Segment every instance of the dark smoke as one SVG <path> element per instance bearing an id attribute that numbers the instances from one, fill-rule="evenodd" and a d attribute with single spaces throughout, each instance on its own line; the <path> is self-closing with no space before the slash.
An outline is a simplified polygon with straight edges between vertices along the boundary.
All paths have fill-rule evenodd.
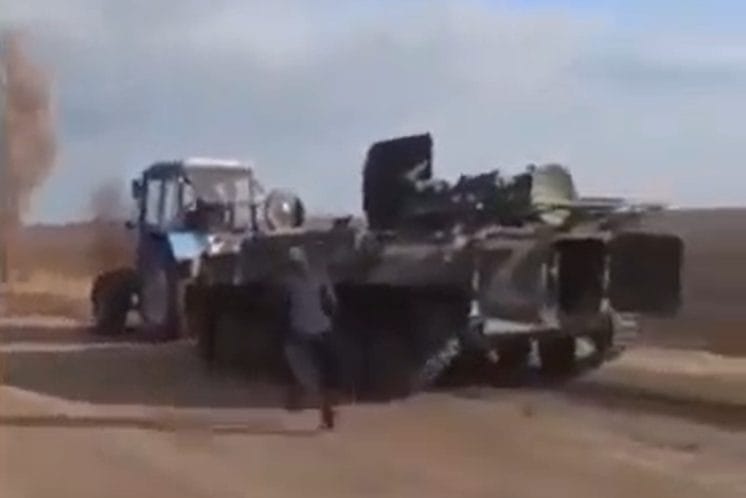
<path id="1" fill-rule="evenodd" d="M 93 221 L 99 223 L 109 223 L 125 219 L 127 215 L 127 205 L 125 201 L 121 187 L 123 183 L 120 179 L 112 179 L 99 185 L 91 194 L 90 209 L 93 215 Z"/>
<path id="2" fill-rule="evenodd" d="M 93 215 L 91 223 L 91 236 L 88 259 L 92 269 L 97 273 L 113 269 L 123 265 L 131 264 L 132 256 L 129 252 L 130 242 L 124 229 L 124 221 L 127 215 L 127 209 L 121 186 L 123 181 L 116 179 L 112 179 L 107 182 L 101 184 L 92 192 L 90 200 L 90 209 Z"/>

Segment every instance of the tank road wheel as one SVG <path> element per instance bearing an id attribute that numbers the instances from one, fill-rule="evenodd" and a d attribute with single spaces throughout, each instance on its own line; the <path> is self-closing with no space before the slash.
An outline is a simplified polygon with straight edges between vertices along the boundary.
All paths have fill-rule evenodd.
<path id="1" fill-rule="evenodd" d="M 197 351 L 204 365 L 208 371 L 215 373 L 227 372 L 230 367 L 236 366 L 235 357 L 235 351 L 231 351 L 227 337 L 231 331 L 231 321 L 232 317 L 228 310 L 218 307 L 209 307 L 207 306 L 200 311 L 200 327 L 197 333 Z"/>
<path id="2" fill-rule="evenodd" d="M 363 344 L 363 364 L 362 381 L 363 391 L 381 399 L 397 398 L 409 394 L 409 386 L 406 380 L 408 375 L 410 365 L 409 360 L 410 355 L 402 328 L 396 327 L 372 327 L 366 326 L 364 332 L 365 336 Z"/>
<path id="3" fill-rule="evenodd" d="M 126 317 L 131 307 L 132 299 L 137 290 L 137 274 L 133 269 L 123 268 L 103 273 L 95 278 L 90 295 L 93 315 L 93 324 L 92 331 L 98 335 L 119 335 L 125 331 Z"/>
<path id="4" fill-rule="evenodd" d="M 214 340 L 214 314 L 212 310 L 211 296 L 209 292 L 198 286 L 194 286 L 187 290 L 185 303 L 186 313 L 185 317 L 186 319 L 187 336 L 196 339 L 196 344 L 199 356 L 208 366 L 212 364 L 215 358 Z"/>
<path id="5" fill-rule="evenodd" d="M 576 369 L 576 339 L 572 336 L 560 336 L 550 338 L 540 339 L 538 346 L 542 372 L 552 377 L 556 377 L 563 378 L 572 375 Z"/>
<path id="6" fill-rule="evenodd" d="M 209 367 L 213 366 L 216 362 L 214 335 L 214 326 L 206 314 L 204 317 L 205 321 L 199 331 L 197 338 L 197 346 L 199 354 L 204 363 Z"/>
<path id="7" fill-rule="evenodd" d="M 623 316 L 612 310 L 607 316 L 604 324 L 595 329 L 590 330 L 585 334 L 585 338 L 588 342 L 591 350 L 587 357 L 582 359 L 586 369 L 598 368 L 606 362 L 614 359 L 620 355 L 628 345 L 636 339 L 638 332 L 638 323 L 633 317 L 627 316 Z"/>
<path id="8" fill-rule="evenodd" d="M 389 399 L 402 394 L 402 379 L 406 378 L 406 363 L 409 356 L 402 332 L 404 327 L 408 301 L 400 292 L 375 287 L 361 288 L 350 286 L 338 290 L 339 306 L 335 324 L 336 334 L 336 345 L 340 359 L 339 367 L 343 377 L 349 379 L 345 387 L 353 396 L 380 399 Z"/>
<path id="9" fill-rule="evenodd" d="M 345 391 L 352 395 L 381 400 L 403 397 L 428 388 L 437 381 L 461 352 L 460 333 L 466 322 L 467 309 L 462 298 L 449 295 L 439 295 L 421 290 L 371 286 L 362 288 L 352 286 L 339 289 L 340 303 L 336 326 L 337 330 L 336 346 L 341 358 L 339 367 L 343 373 Z"/>
<path id="10" fill-rule="evenodd" d="M 414 364 L 408 388 L 411 393 L 426 390 L 434 386 L 462 352 L 463 347 L 461 339 L 462 333 L 467 326 L 467 310 L 462 299 L 456 298 L 436 299 L 424 297 L 418 299 L 414 302 L 412 347 L 414 351 Z"/>
<path id="11" fill-rule="evenodd" d="M 147 338 L 158 341 L 169 340 L 177 338 L 181 335 L 182 310 L 181 301 L 183 284 L 179 280 L 176 264 L 166 255 L 162 253 L 152 259 L 147 266 L 143 275 L 140 296 L 140 311 L 142 316 L 144 329 Z"/>
<path id="12" fill-rule="evenodd" d="M 221 293 L 213 289 L 204 289 L 192 293 L 188 311 L 189 315 L 188 324 L 190 328 L 190 333 L 196 337 L 196 343 L 198 354 L 208 369 L 220 369 L 225 366 L 226 361 L 224 348 L 222 344 L 226 312 L 225 303 L 221 301 Z"/>
<path id="13" fill-rule="evenodd" d="M 444 345 L 438 350 L 429 356 L 414 373 L 411 381 L 410 388 L 410 392 L 417 392 L 426 390 L 434 386 L 438 381 L 451 366 L 456 358 L 462 353 L 462 345 L 459 336 L 455 336 L 446 340 Z"/>
<path id="14" fill-rule="evenodd" d="M 197 311 L 188 321 L 196 326 L 197 345 L 199 353 L 208 368 L 218 370 L 236 370 L 255 378 L 276 376 L 284 366 L 283 362 L 281 329 L 278 323 L 278 318 L 266 300 L 262 292 L 247 288 L 221 288 L 201 291 L 190 302 L 190 308 Z"/>
<path id="15" fill-rule="evenodd" d="M 614 333 L 614 326 L 610 317 L 607 325 L 597 330 L 592 331 L 588 336 L 593 348 L 593 350 L 587 362 L 589 368 L 594 368 L 599 367 L 609 358 L 611 349 L 613 345 Z"/>
<path id="16" fill-rule="evenodd" d="M 514 337 L 503 340 L 497 347 L 498 359 L 495 371 L 499 381 L 504 376 L 513 379 L 520 376 L 526 372 L 528 366 L 531 349 L 531 340 L 523 337 Z"/>

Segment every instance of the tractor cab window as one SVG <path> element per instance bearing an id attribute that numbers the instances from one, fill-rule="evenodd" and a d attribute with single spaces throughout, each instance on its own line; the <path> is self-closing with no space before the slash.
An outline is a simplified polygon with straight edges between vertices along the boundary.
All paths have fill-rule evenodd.
<path id="1" fill-rule="evenodd" d="M 187 181 L 181 181 L 181 205 L 184 210 L 187 211 L 194 209 L 196 206 L 196 198 L 195 191 L 192 185 Z"/>
<path id="2" fill-rule="evenodd" d="M 160 230 L 165 230 L 177 228 L 182 224 L 182 218 L 183 211 L 180 198 L 180 184 L 178 178 L 151 178 L 146 183 L 144 203 L 144 220 L 145 224 L 152 228 L 156 228 Z"/>
<path id="3" fill-rule="evenodd" d="M 182 190 L 182 204 L 189 218 L 197 218 L 208 222 L 201 221 L 200 225 L 206 224 L 214 228 L 233 230 L 244 230 L 250 226 L 252 206 L 251 176 L 243 172 L 228 172 L 217 170 L 196 168 L 189 171 L 188 176 Z"/>
<path id="4" fill-rule="evenodd" d="M 232 183 L 234 190 L 234 195 L 233 199 L 234 206 L 233 219 L 233 223 L 236 228 L 245 228 L 250 226 L 251 220 L 251 194 L 250 181 L 246 178 L 234 180 Z"/>
<path id="5" fill-rule="evenodd" d="M 144 220 L 145 224 L 153 227 L 157 227 L 160 225 L 161 217 L 161 194 L 163 183 L 162 179 L 149 179 L 146 184 L 145 199 L 144 207 L 145 206 Z"/>
<path id="6" fill-rule="evenodd" d="M 172 228 L 178 228 L 181 223 L 181 218 L 182 210 L 179 199 L 179 183 L 178 179 L 174 178 L 165 180 L 163 184 L 163 211 L 160 225 L 165 229 Z"/>

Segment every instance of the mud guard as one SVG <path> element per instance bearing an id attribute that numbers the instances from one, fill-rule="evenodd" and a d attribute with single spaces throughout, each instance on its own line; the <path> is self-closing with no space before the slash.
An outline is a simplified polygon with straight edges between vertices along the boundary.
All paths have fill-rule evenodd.
<path id="1" fill-rule="evenodd" d="M 608 295 L 615 310 L 622 312 L 643 313 L 656 316 L 671 316 L 677 313 L 682 303 L 682 292 L 681 271 L 683 263 L 684 244 L 681 238 L 673 235 L 638 233 L 625 233 L 617 236 L 609 242 L 609 280 Z"/>

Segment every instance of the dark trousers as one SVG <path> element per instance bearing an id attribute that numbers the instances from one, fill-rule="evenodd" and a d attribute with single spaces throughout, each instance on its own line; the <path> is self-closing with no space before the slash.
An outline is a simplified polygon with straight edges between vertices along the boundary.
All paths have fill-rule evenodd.
<path id="1" fill-rule="evenodd" d="M 310 336 L 293 333 L 289 334 L 284 346 L 284 353 L 296 388 L 300 387 L 303 391 L 313 393 L 321 398 L 322 403 L 331 403 L 331 392 L 336 388 L 338 372 L 336 359 L 331 340 L 331 331 L 326 333 Z"/>

